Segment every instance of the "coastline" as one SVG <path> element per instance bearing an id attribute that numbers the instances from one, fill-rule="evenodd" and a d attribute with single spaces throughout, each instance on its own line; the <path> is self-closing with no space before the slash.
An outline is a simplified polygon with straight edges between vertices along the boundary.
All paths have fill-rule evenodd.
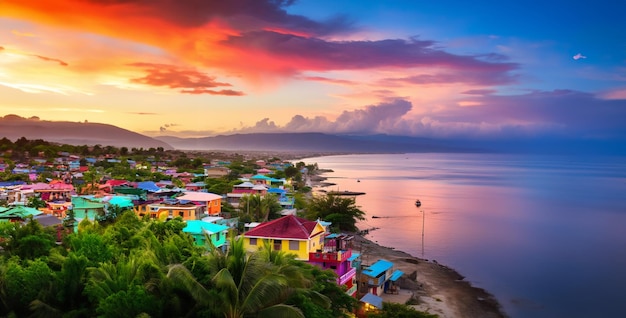
<path id="1" fill-rule="evenodd" d="M 370 264 L 379 259 L 384 259 L 394 263 L 394 269 L 402 270 L 405 274 L 397 281 L 401 291 L 396 295 L 382 294 L 383 301 L 399 303 L 405 303 L 409 301 L 417 310 L 437 315 L 441 318 L 474 317 L 495 318 L 502 318 L 507 317 L 498 301 L 486 290 L 472 286 L 465 278 L 453 269 L 439 263 L 415 257 L 405 252 L 382 246 L 367 239 L 364 235 L 354 234 L 355 239 L 353 247 L 353 251 L 360 251 L 364 264 Z"/>
<path id="2" fill-rule="evenodd" d="M 403 270 L 404 274 L 397 282 L 400 289 L 398 294 L 382 294 L 383 301 L 398 303 L 408 303 L 418 310 L 437 315 L 441 318 L 474 317 L 495 318 L 503 318 L 507 317 L 500 304 L 494 296 L 484 289 L 472 286 L 463 276 L 453 269 L 433 261 L 416 257 L 402 251 L 380 245 L 366 238 L 368 231 L 353 234 L 355 238 L 352 249 L 360 253 L 364 265 L 368 265 L 379 259 L 384 259 L 394 263 L 394 269 Z M 325 169 L 307 177 L 307 183 L 314 191 L 335 184 L 324 181 L 328 178 L 319 175 L 333 170 Z"/>

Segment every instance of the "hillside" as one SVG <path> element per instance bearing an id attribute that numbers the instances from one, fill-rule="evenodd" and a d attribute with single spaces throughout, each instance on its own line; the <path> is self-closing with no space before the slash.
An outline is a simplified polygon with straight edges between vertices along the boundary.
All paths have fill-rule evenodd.
<path id="1" fill-rule="evenodd" d="M 28 139 L 41 139 L 52 142 L 75 145 L 96 145 L 135 148 L 143 148 L 145 149 L 162 147 L 168 151 L 174 148 L 165 142 L 137 133 L 111 125 L 96 123 L 69 122 L 65 121 L 45 121 L 34 118 L 28 119 L 13 115 L 8 115 L 0 118 L 0 138 L 5 137 L 13 141 L 19 138 L 24 137 Z"/>

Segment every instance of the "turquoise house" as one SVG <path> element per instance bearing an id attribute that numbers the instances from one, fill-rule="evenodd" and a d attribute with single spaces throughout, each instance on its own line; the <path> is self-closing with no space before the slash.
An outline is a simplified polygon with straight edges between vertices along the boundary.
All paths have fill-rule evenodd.
<path id="1" fill-rule="evenodd" d="M 208 236 L 215 247 L 220 248 L 225 248 L 226 241 L 226 237 L 228 232 L 229 227 L 228 226 L 211 223 L 200 220 L 190 220 L 186 222 L 186 226 L 183 230 L 183 232 L 188 233 L 193 237 L 196 245 L 201 246 L 205 246 L 206 237 Z"/>

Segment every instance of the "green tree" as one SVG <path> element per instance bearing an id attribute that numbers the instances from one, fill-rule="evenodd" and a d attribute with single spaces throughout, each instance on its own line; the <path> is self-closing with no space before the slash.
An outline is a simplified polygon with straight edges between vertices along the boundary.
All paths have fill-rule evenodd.
<path id="1" fill-rule="evenodd" d="M 45 229 L 36 221 L 32 219 L 24 225 L 17 223 L 13 223 L 9 226 L 3 229 L 5 239 L 0 240 L 0 245 L 8 255 L 14 255 L 24 259 L 32 260 L 42 256 L 47 256 L 52 248 L 55 244 L 55 239 L 51 229 Z"/>
<path id="2" fill-rule="evenodd" d="M 217 249 L 212 249 L 207 261 L 206 267 L 210 276 L 210 285 L 201 283 L 184 265 L 175 265 L 170 268 L 168 276 L 172 281 L 186 290 L 196 302 L 196 311 L 212 309 L 214 315 L 222 315 L 228 318 L 257 317 L 304 317 L 298 308 L 284 304 L 290 293 L 289 284 L 290 280 L 283 274 L 276 271 L 277 267 L 256 253 L 246 253 L 243 244 L 243 239 L 231 238 L 229 251 L 224 253 Z"/>
<path id="3" fill-rule="evenodd" d="M 306 218 L 311 220 L 320 219 L 327 221 L 332 222 L 332 226 L 341 231 L 359 231 L 355 224 L 359 220 L 365 220 L 364 215 L 365 213 L 356 206 L 354 198 L 331 195 L 323 195 L 319 196 L 314 196 L 310 198 L 305 214 Z"/>
<path id="4" fill-rule="evenodd" d="M 43 201 L 39 195 L 35 195 L 28 198 L 26 205 L 26 206 L 37 209 L 39 208 L 43 208 L 47 206 L 46 202 L 44 200 Z"/>
<path id="5" fill-rule="evenodd" d="M 119 259 L 115 264 L 110 262 L 101 264 L 97 267 L 89 269 L 88 279 L 84 292 L 91 302 L 95 304 L 98 315 L 106 317 L 118 317 L 123 316 L 134 317 L 142 313 L 153 315 L 159 314 L 161 306 L 158 298 L 148 293 L 147 288 L 152 281 L 161 279 L 159 270 L 154 271 L 154 263 L 152 258 L 142 255 Z"/>

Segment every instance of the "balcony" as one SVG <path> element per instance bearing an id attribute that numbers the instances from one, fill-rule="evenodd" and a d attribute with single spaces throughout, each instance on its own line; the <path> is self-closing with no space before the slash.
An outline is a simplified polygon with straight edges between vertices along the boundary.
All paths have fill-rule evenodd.
<path id="1" fill-rule="evenodd" d="M 345 261 L 352 256 L 352 249 L 347 250 L 343 250 L 331 252 L 315 252 L 309 253 L 309 262 L 341 262 Z"/>
<path id="2" fill-rule="evenodd" d="M 356 275 L 356 268 L 351 268 L 348 272 L 344 274 L 337 278 L 337 284 L 339 285 L 343 285 Z"/>

